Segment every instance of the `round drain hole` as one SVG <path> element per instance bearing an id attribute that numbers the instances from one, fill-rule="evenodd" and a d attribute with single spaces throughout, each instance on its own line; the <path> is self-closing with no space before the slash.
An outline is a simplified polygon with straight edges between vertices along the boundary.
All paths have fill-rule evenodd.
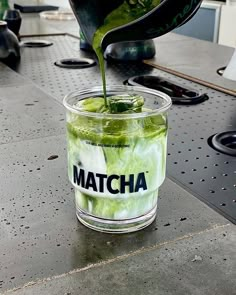
<path id="1" fill-rule="evenodd" d="M 54 64 L 59 67 L 64 68 L 72 69 L 76 69 L 87 68 L 96 65 L 96 63 L 93 59 L 81 58 L 71 58 L 69 59 L 63 59 L 55 62 Z"/>
<path id="2" fill-rule="evenodd" d="M 44 40 L 31 40 L 29 41 L 25 41 L 21 42 L 21 46 L 25 47 L 34 48 L 38 48 L 52 46 L 53 44 L 52 42 Z"/>
<path id="3" fill-rule="evenodd" d="M 222 153 L 232 156 L 236 156 L 236 131 L 227 131 L 229 132 L 224 132 L 216 134 L 210 137 L 208 141 L 209 145 L 216 150 Z"/>
<path id="4" fill-rule="evenodd" d="M 216 71 L 218 75 L 222 76 L 226 68 L 227 67 L 222 67 L 220 68 L 216 70 L 218 71 Z"/>

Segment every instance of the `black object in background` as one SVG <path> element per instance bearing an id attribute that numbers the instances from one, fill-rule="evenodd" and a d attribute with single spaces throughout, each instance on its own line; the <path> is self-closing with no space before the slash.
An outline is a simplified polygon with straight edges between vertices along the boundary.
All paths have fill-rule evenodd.
<path id="1" fill-rule="evenodd" d="M 10 67 L 14 67 L 20 59 L 20 49 L 18 40 L 16 36 L 12 31 L 8 29 L 7 24 L 5 21 L 0 21 L 0 61 L 3 62 Z"/>
<path id="2" fill-rule="evenodd" d="M 142 86 L 153 89 L 161 91 L 165 93 L 171 97 L 173 105 L 174 104 L 180 104 L 184 105 L 193 104 L 197 104 L 203 102 L 209 98 L 205 93 L 201 93 L 198 91 L 189 87 L 187 87 L 187 88 L 168 79 L 165 79 L 157 76 L 145 75 L 142 75 L 138 76 L 132 77 L 128 79 L 127 84 L 133 86 Z"/>
<path id="3" fill-rule="evenodd" d="M 141 40 L 149 40 L 160 36 L 183 24 L 193 16 L 199 8 L 201 4 L 201 0 L 196 0 L 192 1 L 186 0 L 178 0 L 178 5 L 175 5 L 177 1 L 171 0 L 166 0 L 157 5 L 153 10 L 137 20 L 125 25 L 116 28 L 107 32 L 104 37 L 101 44 L 102 48 L 105 50 L 108 45 L 119 42 Z M 91 0 L 87 1 L 69 0 L 72 9 L 89 44 L 92 44 L 93 37 L 95 32 L 103 23 L 106 16 L 117 7 L 125 1 L 121 0 L 106 1 L 106 6 L 103 0 Z"/>
<path id="4" fill-rule="evenodd" d="M 19 3 L 21 2 L 19 1 L 16 3 L 14 3 L 14 8 L 20 10 L 20 12 L 25 13 L 37 13 L 45 11 L 58 10 L 59 8 L 58 6 L 46 5 L 38 5 L 37 3 L 33 4 L 29 2 L 28 4 Z"/>
<path id="5" fill-rule="evenodd" d="M 7 25 L 10 30 L 19 38 L 19 33 L 21 25 L 22 20 L 21 15 L 19 11 L 15 9 L 9 9 L 5 11 L 3 18 L 3 20 L 7 22 Z"/>
<path id="6" fill-rule="evenodd" d="M 209 145 L 216 150 L 227 155 L 236 157 L 236 131 L 225 131 L 227 132 L 218 133 L 210 137 L 208 140 Z"/>

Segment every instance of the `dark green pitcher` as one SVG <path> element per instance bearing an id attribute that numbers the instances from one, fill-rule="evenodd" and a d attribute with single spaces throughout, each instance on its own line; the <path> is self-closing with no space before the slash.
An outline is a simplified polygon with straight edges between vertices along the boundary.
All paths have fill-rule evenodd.
<path id="1" fill-rule="evenodd" d="M 172 30 L 188 21 L 196 12 L 199 8 L 202 0 L 163 0 L 153 9 L 143 16 L 128 24 L 118 27 L 107 32 L 103 38 L 101 45 L 104 51 L 108 45 L 114 43 L 125 41 L 144 40 L 148 40 L 162 35 Z M 104 20 L 109 13 L 115 9 L 125 1 L 131 1 L 129 0 L 69 0 L 72 8 L 84 35 L 89 44 L 92 44 L 94 34 L 99 27 L 103 24 Z M 132 2 L 139 1 L 141 0 L 132 0 Z"/>

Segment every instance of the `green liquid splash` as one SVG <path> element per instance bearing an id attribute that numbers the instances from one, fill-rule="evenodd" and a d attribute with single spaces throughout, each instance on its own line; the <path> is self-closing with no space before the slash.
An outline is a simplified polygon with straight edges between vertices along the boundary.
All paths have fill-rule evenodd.
<path id="1" fill-rule="evenodd" d="M 107 15 L 102 26 L 98 28 L 93 38 L 93 42 L 92 46 L 98 58 L 102 80 L 104 97 L 104 101 L 105 107 L 109 107 L 107 99 L 106 90 L 106 85 L 105 66 L 103 52 L 101 45 L 103 38 L 107 32 L 113 29 L 129 23 L 141 17 L 156 7 L 160 4 L 160 0 L 125 0 L 120 6 Z"/>

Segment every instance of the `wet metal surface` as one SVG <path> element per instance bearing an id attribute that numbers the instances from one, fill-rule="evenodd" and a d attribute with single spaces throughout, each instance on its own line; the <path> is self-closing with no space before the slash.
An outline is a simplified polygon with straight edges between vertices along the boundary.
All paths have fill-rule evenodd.
<path id="1" fill-rule="evenodd" d="M 49 295 L 66 294 L 70 295 L 111 294 L 115 294 L 119 295 L 126 294 L 136 295 L 151 294 L 158 294 L 162 295 L 171 294 L 181 295 L 186 294 L 197 295 L 201 294 L 208 295 L 233 295 L 236 288 L 235 275 L 235 266 L 233 258 L 236 254 L 234 245 L 236 236 L 233 226 L 225 226 L 207 231 L 201 232 L 193 236 L 189 236 L 147 249 L 140 250 L 135 253 L 99 264 L 91 266 L 91 268 L 82 270 L 76 270 L 72 273 L 49 279 L 18 290 L 8 294 L 25 295 L 38 294 L 42 295 L 51 294 Z"/>
<path id="2" fill-rule="evenodd" d="M 58 136 L 52 136 L 8 144 L 0 145 L 1 180 L 0 197 L 0 240 L 0 289 L 4 290 L 25 284 L 29 281 L 35 280 L 64 273 L 77 268 L 81 268 L 97 262 L 123 255 L 141 248 L 147 247 L 175 239 L 189 233 L 193 233 L 227 223 L 225 219 L 169 180 L 161 187 L 158 217 L 157 221 L 145 230 L 133 234 L 118 236 L 98 233 L 84 227 L 77 220 L 75 215 L 74 194 L 67 175 L 65 134 Z"/>
<path id="3" fill-rule="evenodd" d="M 0 113 L 1 130 L 0 161 L 0 294 L 15 287 L 19 288 L 16 292 L 7 292 L 7 294 L 25 295 L 34 294 L 62 294 L 73 295 L 108 294 L 112 293 L 117 294 L 184 294 L 203 295 L 222 294 L 231 295 L 235 290 L 234 280 L 235 268 L 233 257 L 235 256 L 235 228 L 223 217 L 173 182 L 167 179 L 161 188 L 157 220 L 145 230 L 136 233 L 124 235 L 110 235 L 95 232 L 82 226 L 75 217 L 74 193 L 67 176 L 66 144 L 64 110 L 60 104 L 64 95 L 73 90 L 84 88 L 91 85 L 91 74 L 93 85 L 101 84 L 98 67 L 94 67 L 82 72 L 57 68 L 53 64 L 58 58 L 79 57 L 88 56 L 78 52 L 78 41 L 64 42 L 60 38 L 53 41 L 54 45 L 44 49 L 23 49 L 22 60 L 20 71 L 26 79 L 0 64 L 0 97 L 6 119 Z M 121 83 L 129 77 L 140 74 L 157 73 L 169 78 L 167 74 L 144 65 L 111 65 L 107 64 L 109 83 Z M 195 108 L 191 115 L 189 108 L 172 110 L 171 125 L 178 126 L 185 117 L 193 124 L 204 121 L 202 117 L 195 120 L 201 111 L 201 106 Z M 176 142 L 181 141 L 180 134 L 176 136 L 174 131 L 170 130 L 168 168 L 170 172 L 176 165 L 171 157 L 178 157 L 178 167 L 185 165 L 181 154 L 176 155 L 172 152 Z M 210 96 L 208 113 L 211 108 L 217 110 L 218 104 L 213 105 L 213 99 L 221 94 L 213 91 Z M 204 136 L 215 131 L 217 123 L 206 128 Z M 36 282 L 46 278 L 45 283 L 35 283 L 32 287 L 20 288 L 32 281 Z M 196 147 L 201 140 L 201 127 L 196 135 Z M 189 150 L 189 158 L 189 162 L 196 161 Z M 175 81 L 187 83 L 182 79 L 171 76 Z M 231 166 L 223 161 L 219 168 Z M 221 157 L 214 152 L 212 161 Z M 30 80 L 38 84 L 44 91 L 38 89 Z M 203 162 L 209 151 L 201 158 Z M 219 119 L 220 108 L 218 113 L 214 115 Z M 232 97 L 224 97 L 225 102 Z M 206 88 L 196 85 L 201 90 Z M 196 182 L 196 187 L 203 183 Z M 217 101 L 223 100 L 220 95 Z M 224 112 L 231 111 L 229 107 Z M 218 177 L 217 183 L 221 183 Z"/>
<path id="4" fill-rule="evenodd" d="M 173 33 L 168 33 L 155 39 L 155 43 L 157 52 L 156 56 L 152 60 L 148 60 L 149 63 L 160 65 L 196 78 L 201 79 L 226 88 L 236 90 L 234 82 L 219 76 L 216 72 L 218 68 L 226 66 L 233 55 L 234 49 L 227 46 L 220 46 L 211 42 L 196 39 Z M 79 35 L 79 28 L 76 21 L 52 21 L 41 19 L 38 14 L 25 14 L 22 24 L 20 33 L 23 35 L 36 34 L 50 34 L 62 32 L 65 33 L 70 33 L 77 36 Z M 215 54 L 211 54 L 213 50 Z"/>
<path id="5" fill-rule="evenodd" d="M 5 65 L 4 64 L 0 62 L 0 87 L 5 86 L 9 86 L 19 84 L 23 84 L 24 82 L 24 85 L 28 83 L 28 79 L 26 77 L 26 79 L 21 75 L 13 71 Z"/>
<path id="6" fill-rule="evenodd" d="M 21 83 L 23 85 L 16 85 L 9 87 L 1 87 L 0 94 L 0 118 L 1 132 L 0 143 L 6 143 L 20 141 L 28 139 L 43 137 L 53 135 L 65 133 L 65 119 L 64 108 L 55 100 L 48 96 L 38 88 L 32 85 Z M 13 80 L 14 78 L 14 72 L 13 74 Z"/>
<path id="7" fill-rule="evenodd" d="M 170 128 L 169 133 L 167 171 L 170 178 L 187 188 L 199 198 L 218 211 L 231 221 L 236 222 L 236 204 L 235 200 L 236 192 L 236 158 L 225 155 L 217 152 L 209 146 L 208 141 L 209 137 L 219 132 L 235 130 L 236 126 L 235 114 L 236 110 L 235 97 L 195 83 L 140 63 L 110 63 L 106 63 L 107 83 L 111 85 L 121 84 L 126 80 L 131 77 L 139 75 L 152 75 L 167 79 L 186 88 L 192 88 L 201 93 L 206 93 L 210 99 L 196 105 L 173 105 L 169 113 L 169 124 Z M 22 63 L 19 69 L 20 73 L 30 78 L 47 92 L 53 96 L 61 103 L 64 96 L 72 91 L 91 87 L 91 80 L 93 85 L 101 85 L 101 78 L 98 66 L 86 69 L 60 69 L 52 65 L 56 59 L 77 56 L 81 58 L 87 55 L 85 52 L 79 51 L 79 41 L 75 38 L 68 36 L 52 36 L 48 38 L 55 44 L 48 48 L 31 50 L 26 48 L 22 55 Z M 190 40 L 183 43 L 186 45 L 194 41 Z M 181 37 L 177 37 L 177 41 L 181 41 Z M 91 53 L 87 56 L 91 57 Z"/>
<path id="8" fill-rule="evenodd" d="M 216 44 L 211 42 L 196 39 L 182 36 L 183 38 L 179 40 L 179 35 L 173 34 L 168 34 L 154 40 L 157 47 L 157 55 L 152 59 L 146 62 L 153 65 L 159 65 L 189 76 L 217 85 L 236 92 L 236 88 L 235 81 L 223 78 L 217 74 L 217 69 L 221 67 L 227 66 L 233 54 L 234 49 L 230 47 Z"/>

